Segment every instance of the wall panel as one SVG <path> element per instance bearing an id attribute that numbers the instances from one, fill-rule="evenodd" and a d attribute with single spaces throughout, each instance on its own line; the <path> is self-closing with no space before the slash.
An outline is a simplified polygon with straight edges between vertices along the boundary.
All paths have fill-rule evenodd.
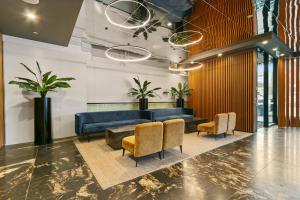
<path id="1" fill-rule="evenodd" d="M 189 72 L 189 84 L 193 92 L 189 99 L 189 105 L 195 109 L 196 116 L 205 117 L 212 121 L 216 113 L 226 112 L 237 112 L 237 130 L 252 132 L 255 130 L 255 123 L 254 119 L 255 113 L 255 87 L 256 57 L 255 52 L 252 50 L 238 54 L 222 57 L 205 62 L 203 68 Z M 189 28 L 193 30 L 199 30 L 204 34 L 204 39 L 198 44 L 190 48 L 190 56 L 200 52 L 230 44 L 234 42 L 252 37 L 254 34 L 254 26 L 253 19 L 246 16 L 253 14 L 252 0 L 239 1 L 241 0 L 229 0 L 221 1 L 211 0 L 209 1 L 198 1 L 195 5 L 191 19 L 193 24 Z"/>
<path id="2" fill-rule="evenodd" d="M 0 149 L 4 144 L 4 125 L 4 91 L 3 74 L 3 38 L 1 32 L 0 34 Z"/>
<path id="3" fill-rule="evenodd" d="M 300 127 L 299 116 L 299 99 L 300 101 L 299 88 L 300 80 L 299 76 L 300 58 L 280 58 L 278 65 L 279 68 L 278 75 L 278 123 L 279 127 Z M 295 51 L 300 51 L 300 9 L 297 0 L 287 0 L 285 1 L 279 1 L 279 19 L 278 34 L 281 39 L 291 48 Z"/>

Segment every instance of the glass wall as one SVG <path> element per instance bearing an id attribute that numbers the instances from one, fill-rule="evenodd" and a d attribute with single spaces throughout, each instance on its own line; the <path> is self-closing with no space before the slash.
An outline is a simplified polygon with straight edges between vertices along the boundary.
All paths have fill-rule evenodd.
<path id="1" fill-rule="evenodd" d="M 257 67 L 257 128 L 268 127 L 274 124 L 277 124 L 277 61 L 271 56 L 263 52 L 258 51 L 257 60 L 258 60 Z"/>

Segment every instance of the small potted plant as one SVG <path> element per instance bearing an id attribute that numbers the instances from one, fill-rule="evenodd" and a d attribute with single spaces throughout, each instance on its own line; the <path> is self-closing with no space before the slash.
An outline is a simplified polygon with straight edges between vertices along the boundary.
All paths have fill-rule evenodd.
<path id="1" fill-rule="evenodd" d="M 58 88 L 68 88 L 71 86 L 67 82 L 75 79 L 71 77 L 59 78 L 55 75 L 52 75 L 51 71 L 43 73 L 38 62 L 36 62 L 38 71 L 37 74 L 24 64 L 20 63 L 30 74 L 34 76 L 34 79 L 32 79 L 21 77 L 16 77 L 15 80 L 10 81 L 9 84 L 15 84 L 20 88 L 24 90 L 29 91 L 40 94 L 40 97 L 34 99 L 34 123 L 35 137 L 34 141 L 35 145 L 42 145 L 52 143 L 52 138 L 51 115 L 51 99 L 46 97 L 47 93 L 51 91 L 55 91 Z"/>
<path id="2" fill-rule="evenodd" d="M 171 92 L 172 97 L 177 97 L 176 102 L 176 107 L 184 107 L 184 97 L 190 95 L 191 95 L 191 89 L 189 89 L 187 82 L 183 83 L 179 82 L 177 88 L 173 87 L 170 88 L 170 90 L 165 91 L 164 94 L 170 94 Z"/>
<path id="3" fill-rule="evenodd" d="M 139 99 L 139 108 L 140 110 L 144 110 L 148 109 L 148 98 L 152 98 L 156 96 L 159 96 L 154 92 L 159 90 L 162 88 L 158 87 L 153 89 L 148 89 L 148 87 L 152 83 L 146 80 L 142 83 L 141 82 L 139 79 L 139 77 L 136 78 L 133 78 L 134 81 L 137 86 L 137 88 L 130 88 L 130 90 L 128 93 L 128 95 L 136 97 L 136 99 Z"/>

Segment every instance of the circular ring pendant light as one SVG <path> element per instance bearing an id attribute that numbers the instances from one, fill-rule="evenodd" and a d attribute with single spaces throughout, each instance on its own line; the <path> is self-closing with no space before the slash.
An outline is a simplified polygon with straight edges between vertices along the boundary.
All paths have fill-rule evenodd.
<path id="1" fill-rule="evenodd" d="M 170 44 L 174 47 L 187 47 L 198 43 L 203 39 L 203 35 L 202 33 L 198 31 L 188 30 L 189 31 L 184 31 L 175 33 L 171 35 L 171 36 L 168 40 L 169 44 Z M 196 35 L 197 38 L 194 40 L 190 41 L 188 38 L 192 36 L 190 35 Z"/>
<path id="2" fill-rule="evenodd" d="M 126 45 L 120 45 L 118 46 L 114 46 L 106 50 L 105 53 L 106 57 L 112 60 L 122 62 L 138 62 L 143 61 L 148 59 L 152 56 L 151 52 L 144 48 L 136 46 Z"/>
<path id="3" fill-rule="evenodd" d="M 179 72 L 184 72 L 193 70 L 202 68 L 203 66 L 203 64 L 199 62 L 179 62 L 181 63 L 176 63 L 171 65 L 170 67 L 169 65 L 169 69 L 170 71 Z"/>
<path id="4" fill-rule="evenodd" d="M 149 10 L 146 6 L 139 2 L 134 0 L 117 0 L 107 5 L 105 9 L 105 15 L 108 21 L 112 24 L 119 27 L 126 29 L 136 29 L 141 28 L 145 26 L 150 22 L 151 18 L 151 14 Z M 117 6 L 118 3 L 122 3 L 120 2 L 127 2 L 137 4 L 138 8 L 142 7 L 141 8 L 146 10 L 147 14 L 147 18 L 144 22 L 143 20 L 140 25 L 127 25 L 126 26 L 125 21 L 120 23 L 117 22 L 112 19 L 110 15 L 109 17 L 109 10 L 114 7 L 112 6 Z"/>

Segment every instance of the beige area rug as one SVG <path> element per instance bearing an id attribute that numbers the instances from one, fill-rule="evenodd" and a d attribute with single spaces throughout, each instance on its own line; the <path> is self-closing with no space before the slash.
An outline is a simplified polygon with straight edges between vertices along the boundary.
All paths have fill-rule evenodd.
<path id="1" fill-rule="evenodd" d="M 208 137 L 204 133 L 197 137 L 197 133 L 185 134 L 184 135 L 183 154 L 180 153 L 179 147 L 165 151 L 165 158 L 159 161 L 158 154 L 156 154 L 142 158 L 139 161 L 138 167 L 135 167 L 135 161 L 128 151 L 123 158 L 122 154 L 122 150 L 114 150 L 106 144 L 105 139 L 90 140 L 91 142 L 75 140 L 74 142 L 76 146 L 93 173 L 103 190 L 110 187 L 146 174 L 179 162 L 186 159 L 236 141 L 249 136 L 252 135 L 251 133 L 235 132 L 235 135 L 229 135 L 225 138 L 219 136 L 216 140 L 212 137 Z"/>

